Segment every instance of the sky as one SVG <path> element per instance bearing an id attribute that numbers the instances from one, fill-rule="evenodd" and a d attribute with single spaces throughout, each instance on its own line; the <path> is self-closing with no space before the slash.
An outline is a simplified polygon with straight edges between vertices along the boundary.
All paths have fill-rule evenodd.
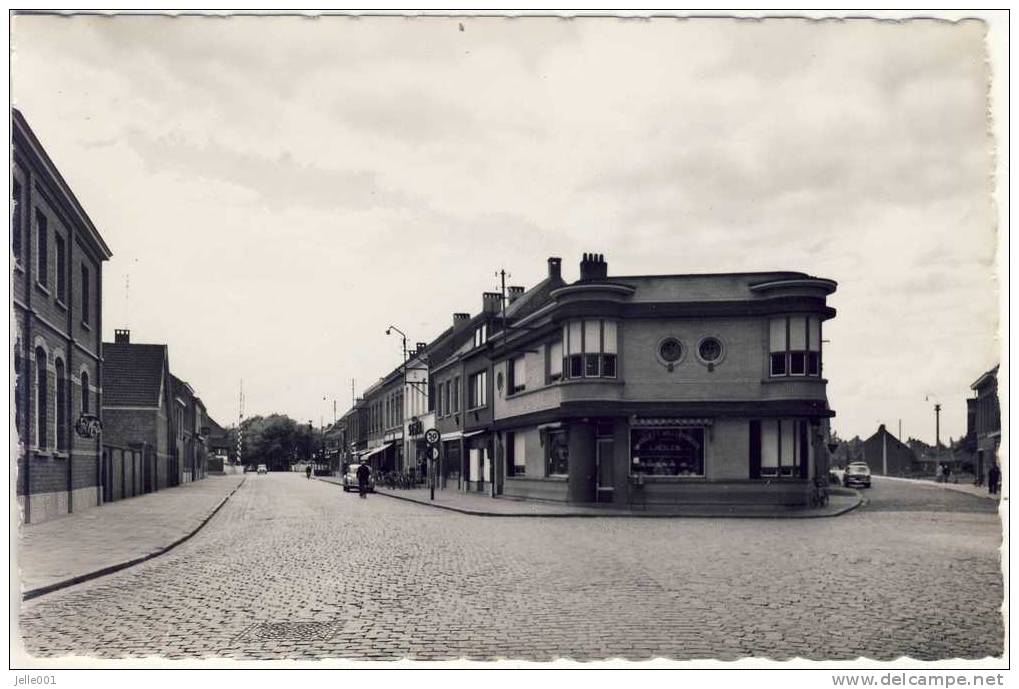
<path id="1" fill-rule="evenodd" d="M 576 280 L 582 252 L 604 253 L 611 274 L 797 270 L 839 281 L 829 302 L 839 313 L 825 328 L 825 369 L 836 432 L 845 437 L 873 434 L 878 424 L 934 442 L 934 402 L 942 403 L 942 439 L 963 435 L 969 385 L 999 360 L 996 211 L 990 196 L 994 158 L 987 111 L 989 73 L 982 22 L 499 18 L 218 18 L 17 16 L 12 23 L 12 96 L 115 254 L 103 270 L 103 339 L 126 326 L 134 342 L 168 343 L 173 373 L 191 383 L 219 423 L 235 422 L 242 378 L 246 415 L 282 412 L 317 425 L 350 407 L 352 378 L 358 393 L 401 362 L 401 342 L 384 331 L 394 324 L 414 342 L 430 340 L 451 324 L 453 311 L 479 312 L 482 292 L 499 290 L 498 269 L 509 271 L 508 283 L 530 287 L 545 276 L 547 256 L 562 256 L 565 279 Z"/>

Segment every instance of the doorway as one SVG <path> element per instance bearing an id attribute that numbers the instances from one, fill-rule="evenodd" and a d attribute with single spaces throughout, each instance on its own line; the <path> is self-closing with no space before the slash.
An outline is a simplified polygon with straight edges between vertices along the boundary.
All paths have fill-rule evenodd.
<path id="1" fill-rule="evenodd" d="M 614 499 L 614 438 L 601 438 L 596 440 L 596 503 L 612 503 Z"/>

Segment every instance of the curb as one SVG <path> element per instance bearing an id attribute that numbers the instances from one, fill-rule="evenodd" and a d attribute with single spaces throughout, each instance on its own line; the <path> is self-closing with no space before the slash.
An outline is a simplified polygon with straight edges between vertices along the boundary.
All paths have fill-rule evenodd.
<path id="1" fill-rule="evenodd" d="M 975 498 L 1000 502 L 1007 499 L 999 493 L 999 497 L 994 497 L 989 494 L 979 494 L 953 487 L 960 484 L 948 484 L 935 482 L 922 479 L 914 479 L 902 477 L 892 476 L 875 475 L 876 478 L 905 482 L 919 485 L 935 489 L 945 490 L 960 494 L 968 495 Z"/>
<path id="2" fill-rule="evenodd" d="M 111 574 L 128 568 L 166 553 L 183 543 L 198 533 L 240 488 L 245 483 L 247 476 L 245 475 L 242 480 L 201 522 L 196 528 L 170 544 L 150 553 L 123 563 L 114 564 L 92 572 L 80 575 L 48 585 L 23 592 L 21 600 L 26 601 L 59 590 Z"/>
<path id="3" fill-rule="evenodd" d="M 678 518 L 689 519 L 817 519 L 841 516 L 863 505 L 863 496 L 857 491 L 853 491 L 857 499 L 855 503 L 833 512 L 822 514 L 799 514 L 795 513 L 767 515 L 708 515 L 697 513 L 641 514 L 631 513 L 607 512 L 603 514 L 593 513 L 507 513 L 473 510 L 445 505 L 441 505 L 376 489 L 375 494 L 427 507 L 453 512 L 470 516 L 512 518 L 615 518 L 660 519 Z M 323 481 L 341 487 L 341 485 L 330 481 Z"/>

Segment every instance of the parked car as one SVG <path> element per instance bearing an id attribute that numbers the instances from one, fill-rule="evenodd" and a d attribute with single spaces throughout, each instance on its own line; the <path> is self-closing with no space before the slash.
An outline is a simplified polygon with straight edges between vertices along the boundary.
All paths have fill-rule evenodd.
<path id="1" fill-rule="evenodd" d="M 267 466 L 264 464 L 259 464 L 257 467 L 257 473 L 260 474 L 267 474 L 268 470 L 267 471 Z"/>
<path id="2" fill-rule="evenodd" d="M 358 486 L 357 471 L 360 465 L 356 463 L 352 463 L 348 467 L 346 472 L 343 477 L 343 491 L 348 492 L 354 490 L 358 490 Z M 374 492 L 374 476 L 369 476 L 367 492 Z"/>
<path id="3" fill-rule="evenodd" d="M 868 464 L 861 462 L 854 462 L 847 465 L 843 480 L 843 485 L 849 487 L 854 485 L 866 488 L 871 488 L 871 474 Z"/>

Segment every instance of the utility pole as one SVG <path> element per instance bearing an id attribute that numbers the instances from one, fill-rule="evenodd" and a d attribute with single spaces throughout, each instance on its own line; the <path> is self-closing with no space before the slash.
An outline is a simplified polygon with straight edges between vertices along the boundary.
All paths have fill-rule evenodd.
<path id="1" fill-rule="evenodd" d="M 902 439 L 902 421 L 900 418 L 898 421 L 898 439 L 901 443 Z"/>
<path id="2" fill-rule="evenodd" d="M 237 460 L 238 464 L 243 464 L 242 459 L 242 453 L 243 433 L 242 424 L 244 416 L 244 402 L 243 379 L 240 380 L 239 405 L 239 409 L 238 424 L 237 428 L 238 432 L 237 437 Z"/>
<path id="3" fill-rule="evenodd" d="M 940 415 L 941 407 L 940 403 L 936 403 L 934 407 L 936 419 L 936 439 L 935 450 L 940 449 Z"/>

